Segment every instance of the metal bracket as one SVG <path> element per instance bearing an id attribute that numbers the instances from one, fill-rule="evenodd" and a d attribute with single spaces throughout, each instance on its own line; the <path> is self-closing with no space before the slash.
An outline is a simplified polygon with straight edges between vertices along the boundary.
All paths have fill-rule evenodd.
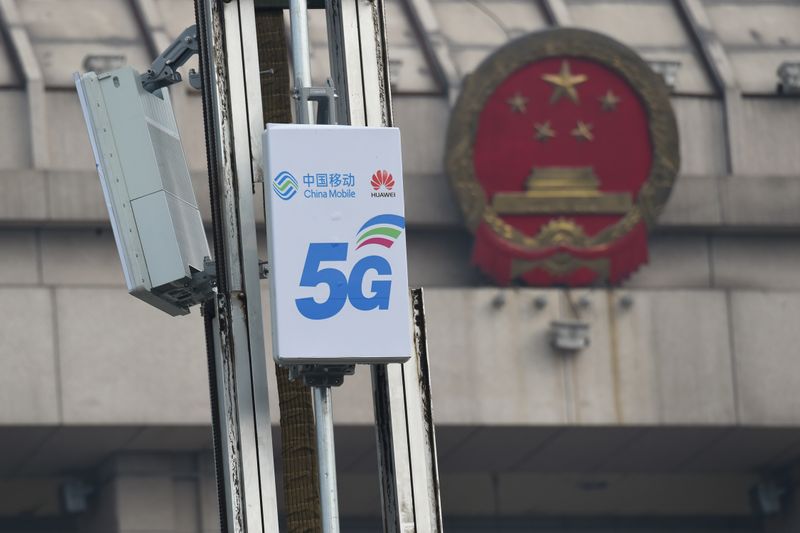
<path id="1" fill-rule="evenodd" d="M 295 82 L 295 88 L 293 92 L 293 97 L 297 102 L 297 123 L 304 124 L 310 124 L 309 109 L 308 102 L 317 102 L 317 113 L 316 124 L 322 124 L 333 125 L 337 124 L 336 103 L 337 95 L 331 79 L 326 80 L 326 86 L 322 87 L 303 87 L 301 79 L 297 78 Z"/>
<path id="2" fill-rule="evenodd" d="M 353 375 L 355 371 L 355 365 L 319 365 L 305 364 L 303 365 L 294 365 L 289 367 L 289 376 L 290 380 L 302 379 L 305 386 L 312 387 L 334 387 L 342 385 L 345 376 Z"/>
<path id="3" fill-rule="evenodd" d="M 216 263 L 210 257 L 204 257 L 204 267 L 203 271 L 197 272 L 193 272 L 190 285 L 193 298 L 196 303 L 201 303 L 213 297 L 213 290 L 216 285 L 217 276 L 216 269 Z"/>
<path id="4" fill-rule="evenodd" d="M 192 25 L 183 31 L 178 38 L 157 57 L 148 71 L 141 76 L 143 88 L 152 93 L 164 87 L 180 82 L 182 78 L 177 69 L 182 66 L 195 54 L 199 53 L 199 47 L 197 29 L 197 25 Z M 192 69 L 189 73 L 189 84 L 196 89 L 200 89 L 200 76 Z"/>

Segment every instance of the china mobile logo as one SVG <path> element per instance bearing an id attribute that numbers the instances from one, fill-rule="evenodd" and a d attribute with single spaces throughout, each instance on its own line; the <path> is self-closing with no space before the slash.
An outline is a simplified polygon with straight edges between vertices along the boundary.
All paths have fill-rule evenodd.
<path id="1" fill-rule="evenodd" d="M 396 193 L 391 192 L 395 185 L 395 181 L 392 175 L 386 170 L 378 170 L 373 175 L 370 181 L 371 186 L 375 192 L 370 193 L 372 198 L 396 197 Z"/>
<path id="2" fill-rule="evenodd" d="M 295 196 L 299 188 L 296 179 L 289 172 L 283 171 L 277 175 L 273 181 L 273 189 L 277 196 L 283 200 L 288 200 Z"/>

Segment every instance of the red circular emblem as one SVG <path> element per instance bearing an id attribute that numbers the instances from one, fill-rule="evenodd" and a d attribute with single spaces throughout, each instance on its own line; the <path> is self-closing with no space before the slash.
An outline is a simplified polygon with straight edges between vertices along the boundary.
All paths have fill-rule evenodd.
<path id="1" fill-rule="evenodd" d="M 582 285 L 619 282 L 647 261 L 647 229 L 653 225 L 668 197 L 679 166 L 677 129 L 665 85 L 641 58 L 623 45 L 593 32 L 561 28 L 531 35 L 508 44 L 488 59 L 467 80 L 452 115 L 448 139 L 447 166 L 469 228 L 476 233 L 473 261 L 499 284 L 506 285 L 516 281 L 534 285 Z"/>

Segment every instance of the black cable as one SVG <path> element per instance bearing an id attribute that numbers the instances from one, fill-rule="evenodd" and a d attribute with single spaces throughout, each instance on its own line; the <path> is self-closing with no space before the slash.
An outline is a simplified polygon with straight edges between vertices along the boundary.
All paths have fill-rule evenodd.
<path id="1" fill-rule="evenodd" d="M 200 69 L 204 127 L 212 220 L 212 227 L 218 291 L 222 294 L 226 294 L 227 286 L 226 265 L 224 261 L 221 226 L 219 222 L 218 173 L 216 152 L 217 141 L 213 125 L 211 93 L 212 89 L 210 81 L 210 62 L 205 44 L 208 42 L 208 29 L 206 25 L 206 0 L 194 0 L 194 7 L 199 43 Z M 203 310 L 207 356 L 211 412 L 212 414 L 212 434 L 220 527 L 221 533 L 228 533 L 227 499 L 225 492 L 225 477 L 223 457 L 224 450 L 220 424 L 218 378 L 216 368 L 217 357 L 214 339 L 215 332 L 213 319 L 217 311 L 217 302 L 216 297 L 203 303 Z"/>

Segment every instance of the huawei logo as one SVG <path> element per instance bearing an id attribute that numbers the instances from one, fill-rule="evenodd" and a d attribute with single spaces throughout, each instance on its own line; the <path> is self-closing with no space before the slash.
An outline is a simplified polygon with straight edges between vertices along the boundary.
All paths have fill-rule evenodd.
<path id="1" fill-rule="evenodd" d="M 383 188 L 384 190 L 391 191 L 395 185 L 395 181 L 392 175 L 388 171 L 384 170 L 377 170 L 373 175 L 370 182 L 373 189 L 377 191 Z"/>

